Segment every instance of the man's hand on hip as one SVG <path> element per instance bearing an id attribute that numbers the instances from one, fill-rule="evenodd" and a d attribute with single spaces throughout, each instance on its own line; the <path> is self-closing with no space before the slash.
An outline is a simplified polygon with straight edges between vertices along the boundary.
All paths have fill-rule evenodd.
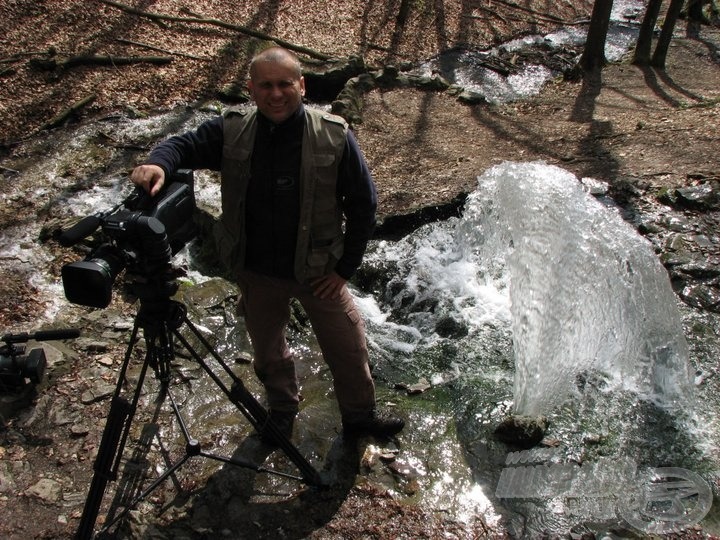
<path id="1" fill-rule="evenodd" d="M 335 272 L 311 281 L 311 285 L 313 288 L 313 294 L 322 299 L 333 299 L 338 298 L 344 286 L 346 286 L 347 281 Z"/>

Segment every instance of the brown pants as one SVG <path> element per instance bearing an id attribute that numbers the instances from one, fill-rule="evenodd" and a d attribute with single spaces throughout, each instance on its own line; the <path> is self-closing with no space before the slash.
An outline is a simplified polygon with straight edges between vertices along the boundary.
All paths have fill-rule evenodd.
<path id="1" fill-rule="evenodd" d="M 321 299 L 314 296 L 311 287 L 291 280 L 268 277 L 250 272 L 242 272 L 238 280 L 242 294 L 239 304 L 239 312 L 243 316 L 254 350 L 254 370 L 266 389 L 269 408 L 280 411 L 297 411 L 299 400 L 299 391 L 293 358 L 286 341 L 286 330 L 290 317 L 289 303 L 292 298 L 298 299 L 309 318 L 324 358 L 332 373 L 335 393 L 343 419 L 353 421 L 364 417 L 375 406 L 375 390 L 369 367 L 364 323 L 347 288 L 343 289 L 341 296 L 336 299 Z"/>

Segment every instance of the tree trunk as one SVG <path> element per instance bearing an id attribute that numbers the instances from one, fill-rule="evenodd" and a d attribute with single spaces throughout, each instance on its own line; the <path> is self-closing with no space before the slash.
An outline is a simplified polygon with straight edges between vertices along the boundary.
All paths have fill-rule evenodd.
<path id="1" fill-rule="evenodd" d="M 601 68 L 606 64 L 605 49 L 605 45 L 613 2 L 613 0 L 595 0 L 592 13 L 591 20 L 585 45 L 584 51 L 580 59 L 579 64 L 583 71 L 588 72 Z"/>
<path id="2" fill-rule="evenodd" d="M 665 68 L 666 57 L 672 37 L 675 25 L 684 4 L 684 0 L 671 0 L 670 4 L 663 23 L 660 36 L 654 53 L 652 58 L 651 65 L 657 68 L 661 69 Z"/>
<path id="3" fill-rule="evenodd" d="M 690 0 L 687 10 L 687 23 L 686 36 L 695 39 L 699 38 L 701 25 L 705 20 L 703 9 L 704 0 Z"/>
<path id="4" fill-rule="evenodd" d="M 653 34 L 663 0 L 650 0 L 646 9 L 645 15 L 642 21 L 640 30 L 634 53 L 633 63 L 637 65 L 649 65 L 651 56 Z"/>

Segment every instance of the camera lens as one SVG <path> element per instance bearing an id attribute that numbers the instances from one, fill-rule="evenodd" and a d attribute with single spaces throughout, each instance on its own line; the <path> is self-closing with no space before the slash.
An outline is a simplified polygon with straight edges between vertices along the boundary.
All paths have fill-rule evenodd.
<path id="1" fill-rule="evenodd" d="M 105 308 L 110 304 L 114 280 L 124 266 L 122 259 L 110 253 L 104 253 L 102 257 L 97 257 L 89 260 L 76 262 L 65 265 L 62 269 L 62 280 L 67 300 L 73 303 L 90 307 Z"/>

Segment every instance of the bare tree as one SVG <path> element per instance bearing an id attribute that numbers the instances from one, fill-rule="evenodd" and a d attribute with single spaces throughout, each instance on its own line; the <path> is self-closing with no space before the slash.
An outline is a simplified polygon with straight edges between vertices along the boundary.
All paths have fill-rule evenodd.
<path id="1" fill-rule="evenodd" d="M 703 22 L 705 22 L 705 17 L 703 11 L 703 5 L 706 0 L 689 0 L 689 4 L 687 7 L 687 23 L 686 36 L 692 38 L 699 38 L 700 32 L 700 28 Z"/>
<path id="2" fill-rule="evenodd" d="M 634 53 L 633 63 L 637 65 L 646 65 L 650 64 L 652 45 L 652 41 L 654 30 L 660 11 L 663 0 L 650 0 L 647 6 L 645 14 L 642 21 Z"/>
<path id="3" fill-rule="evenodd" d="M 684 0 L 671 0 L 664 20 L 659 38 L 651 61 L 651 65 L 660 69 L 665 69 L 666 58 L 675 25 L 684 4 Z"/>
<path id="4" fill-rule="evenodd" d="M 585 46 L 579 62 L 580 68 L 585 72 L 590 72 L 603 67 L 607 61 L 605 55 L 605 45 L 613 3 L 613 0 L 595 0 Z"/>

